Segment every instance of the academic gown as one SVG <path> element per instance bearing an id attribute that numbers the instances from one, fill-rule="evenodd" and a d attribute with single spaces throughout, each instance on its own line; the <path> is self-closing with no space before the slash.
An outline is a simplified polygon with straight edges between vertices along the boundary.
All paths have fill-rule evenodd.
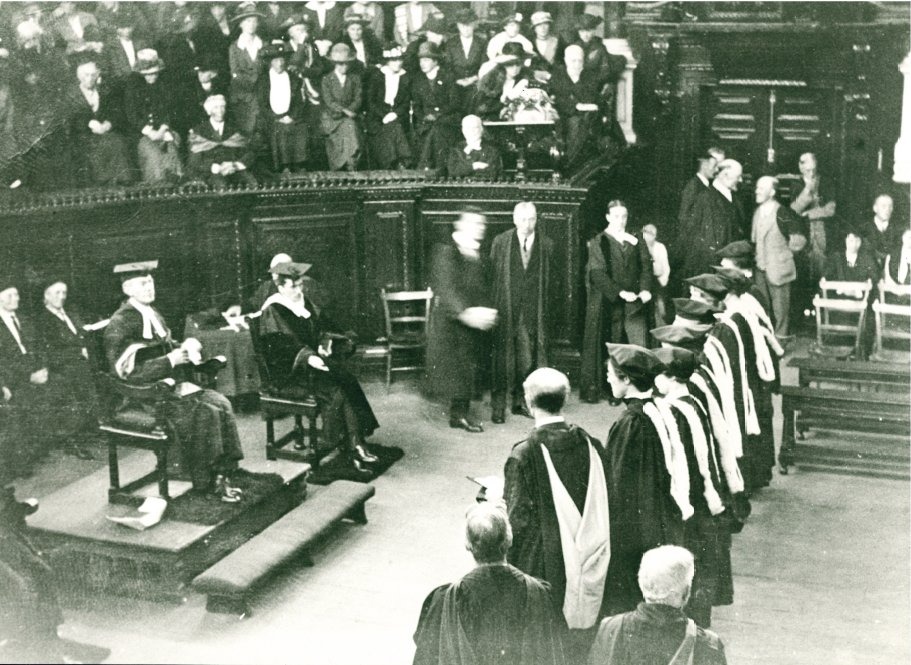
<path id="1" fill-rule="evenodd" d="M 625 399 L 626 409 L 612 426 L 607 438 L 608 475 L 607 479 L 610 515 L 611 557 L 607 575 L 605 598 L 605 614 L 609 615 L 632 610 L 642 598 L 637 579 L 641 557 L 648 550 L 663 544 L 683 544 L 683 527 L 681 511 L 671 497 L 671 479 L 666 466 L 663 446 L 653 423 L 642 407 L 650 400 L 639 398 Z"/>
<path id="2" fill-rule="evenodd" d="M 357 379 L 344 365 L 344 358 L 329 356 L 323 359 L 329 368 L 328 372 L 309 368 L 307 357 L 316 354 L 324 336 L 333 331 L 334 327 L 328 319 L 317 314 L 312 304 L 305 300 L 305 307 L 312 315 L 308 318 L 300 317 L 283 305 L 273 302 L 264 309 L 260 323 L 260 341 L 273 387 L 294 397 L 315 393 L 320 400 L 327 438 L 334 443 L 360 443 L 378 428 L 379 424 Z"/>
<path id="3" fill-rule="evenodd" d="M 692 211 L 688 219 L 683 220 L 678 231 L 678 252 L 682 260 L 679 275 L 684 278 L 711 271 L 711 266 L 716 263 L 715 253 L 731 242 L 745 237 L 743 214 L 735 192 L 733 202 L 729 202 L 722 193 L 714 187 L 709 187 L 697 194 L 692 207 Z"/>
<path id="4" fill-rule="evenodd" d="M 536 579 L 507 564 L 479 565 L 456 583 L 439 586 L 424 601 L 414 639 L 416 646 L 414 665 L 565 665 L 562 638 L 565 630 L 565 623 L 547 583 Z"/>

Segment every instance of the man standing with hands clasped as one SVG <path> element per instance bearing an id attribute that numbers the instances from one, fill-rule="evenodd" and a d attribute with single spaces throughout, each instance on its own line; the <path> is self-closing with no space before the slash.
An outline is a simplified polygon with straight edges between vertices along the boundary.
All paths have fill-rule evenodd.
<path id="1" fill-rule="evenodd" d="M 603 355 L 605 342 L 625 343 L 646 347 L 646 306 L 652 299 L 652 286 L 654 278 L 651 258 L 646 244 L 641 237 L 627 233 L 628 208 L 622 200 L 616 199 L 609 202 L 607 208 L 607 227 L 603 232 L 588 242 L 588 261 L 586 267 L 587 302 L 582 357 L 582 382 L 580 393 L 583 400 L 594 403 L 598 401 L 604 388 Z"/>

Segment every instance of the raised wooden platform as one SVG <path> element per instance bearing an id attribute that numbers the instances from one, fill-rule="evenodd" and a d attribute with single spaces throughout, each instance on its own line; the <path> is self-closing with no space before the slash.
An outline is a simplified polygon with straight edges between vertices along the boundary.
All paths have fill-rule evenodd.
<path id="1" fill-rule="evenodd" d="M 244 468 L 252 472 L 280 474 L 285 484 L 272 494 L 244 505 L 244 509 L 232 518 L 213 525 L 200 525 L 165 518 L 162 522 L 144 531 L 138 531 L 110 522 L 105 516 L 123 514 L 127 508 L 107 503 L 108 469 L 102 469 L 65 487 L 42 499 L 39 511 L 27 520 L 31 534 L 47 553 L 63 589 L 98 591 L 158 600 L 184 601 L 190 581 L 198 574 L 254 536 L 299 504 L 306 496 L 309 465 L 279 460 L 244 462 Z M 147 468 L 149 461 L 142 452 L 122 460 L 122 466 L 127 474 Z M 171 492 L 175 496 L 186 490 L 188 484 L 172 481 Z"/>

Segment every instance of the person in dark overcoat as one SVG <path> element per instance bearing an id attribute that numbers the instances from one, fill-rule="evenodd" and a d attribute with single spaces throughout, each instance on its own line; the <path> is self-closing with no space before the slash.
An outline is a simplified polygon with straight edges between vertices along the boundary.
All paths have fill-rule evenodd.
<path id="1" fill-rule="evenodd" d="M 451 37 L 445 42 L 444 51 L 446 61 L 457 86 L 465 93 L 460 96 L 462 113 L 467 113 L 472 99 L 474 88 L 478 81 L 478 75 L 481 65 L 486 61 L 486 40 L 476 32 L 478 21 L 478 17 L 472 9 L 466 8 L 459 11 L 454 18 L 459 35 Z"/>
<path id="2" fill-rule="evenodd" d="M 673 237 L 677 239 L 680 229 L 687 227 L 689 219 L 692 213 L 694 204 L 698 194 L 709 189 L 716 172 L 719 163 L 725 159 L 724 153 L 720 148 L 710 147 L 705 152 L 700 154 L 696 157 L 697 171 L 686 183 L 681 191 L 677 217 L 677 226 Z"/>
<path id="3" fill-rule="evenodd" d="M 412 107 L 414 130 L 415 151 L 419 168 L 439 168 L 444 165 L 447 150 L 458 141 L 458 126 L 460 119 L 460 105 L 459 101 L 462 89 L 455 85 L 450 73 L 439 65 L 442 57 L 440 48 L 430 42 L 420 44 L 418 52 L 418 62 L 420 71 L 414 73 L 412 84 Z"/>
<path id="4" fill-rule="evenodd" d="M 383 169 L 406 168 L 412 166 L 413 158 L 409 139 L 410 125 L 411 74 L 403 69 L 403 53 L 400 46 L 392 44 L 382 52 L 385 63 L 382 67 L 368 71 L 365 76 L 366 93 L 365 104 L 365 123 L 368 145 L 368 151 L 371 168 Z"/>
<path id="5" fill-rule="evenodd" d="M 513 218 L 515 228 L 499 234 L 492 243 L 490 258 L 493 275 L 492 290 L 494 305 L 501 315 L 493 335 L 491 405 L 493 423 L 505 422 L 506 398 L 510 396 L 512 413 L 528 415 L 522 385 L 528 374 L 535 368 L 548 366 L 548 346 L 553 318 L 550 308 L 554 292 L 553 285 L 555 279 L 553 242 L 537 231 L 537 210 L 532 202 L 521 202 L 514 207 Z"/>
<path id="6" fill-rule="evenodd" d="M 502 158 L 499 150 L 491 142 L 486 140 L 482 119 L 476 115 L 466 115 L 461 122 L 463 141 L 449 148 L 446 155 L 446 171 L 449 176 L 455 178 L 469 178 L 477 180 L 495 180 L 503 173 Z"/>
<path id="7" fill-rule="evenodd" d="M 203 107 L 209 115 L 209 119 L 189 131 L 188 138 L 189 155 L 187 162 L 187 172 L 196 179 L 202 180 L 217 188 L 223 188 L 229 184 L 256 185 L 256 180 L 249 170 L 253 157 L 248 138 L 234 125 L 225 119 L 227 107 L 225 98 L 221 93 L 207 97 Z"/>
<path id="8" fill-rule="evenodd" d="M 259 331 L 262 352 L 274 389 L 290 396 L 315 393 L 320 404 L 326 438 L 341 450 L 352 466 L 357 476 L 370 477 L 370 470 L 365 466 L 377 462 L 377 457 L 368 452 L 364 446 L 367 438 L 378 428 L 379 424 L 357 379 L 346 366 L 344 347 L 349 344 L 349 336 L 340 334 L 328 318 L 320 315 L 310 300 L 304 297 L 303 276 L 311 266 L 301 263 L 281 263 L 269 269 L 276 275 L 276 292 L 267 299 L 261 308 Z"/>
<path id="9" fill-rule="evenodd" d="M 158 266 L 156 261 L 116 266 L 115 271 L 122 280 L 123 291 L 127 298 L 111 318 L 103 333 L 105 354 L 110 373 L 130 383 L 147 384 L 170 378 L 182 386 L 179 399 L 170 403 L 171 415 L 180 442 L 179 453 L 182 467 L 192 481 L 194 490 L 200 493 L 213 493 L 223 502 L 234 503 L 241 499 L 240 492 L 231 486 L 229 476 L 234 471 L 243 455 L 232 405 L 228 399 L 216 391 L 200 388 L 190 382 L 192 366 L 201 350 L 197 340 L 188 340 L 180 345 L 175 341 L 161 314 L 154 308 L 155 284 L 151 272 Z M 146 409 L 147 405 L 126 403 L 120 408 L 131 412 L 138 409 Z"/>
<path id="10" fill-rule="evenodd" d="M 349 72 L 350 65 L 355 58 L 347 44 L 339 43 L 332 46 L 329 58 L 335 69 L 323 77 L 321 83 L 321 128 L 326 137 L 326 153 L 330 170 L 356 171 L 361 154 L 361 143 L 360 128 L 358 123 L 363 103 L 363 84 L 360 76 Z"/>
<path id="11" fill-rule="evenodd" d="M 279 40 L 263 48 L 259 58 L 268 65 L 268 70 L 262 74 L 257 84 L 257 94 L 260 107 L 259 114 L 262 135 L 270 149 L 274 173 L 288 172 L 302 168 L 308 157 L 308 128 L 305 116 L 305 105 L 302 95 L 302 79 L 286 70 L 287 62 L 291 52 L 284 42 Z"/>
<path id="12" fill-rule="evenodd" d="M 618 343 L 625 341 L 645 347 L 647 326 L 646 305 L 651 301 L 654 278 L 651 257 L 646 244 L 640 235 L 631 235 L 625 231 L 628 214 L 626 205 L 621 199 L 608 202 L 607 215 L 608 224 L 605 231 L 588 242 L 588 259 L 586 267 L 587 302 L 584 328 L 580 396 L 583 400 L 595 403 L 599 400 L 605 387 L 603 379 L 603 344 L 607 341 Z M 617 400 L 608 393 L 609 399 Z"/>
<path id="13" fill-rule="evenodd" d="M 55 421 L 53 429 L 56 436 L 63 438 L 65 451 L 82 459 L 92 459 L 92 453 L 82 446 L 81 442 L 94 440 L 97 426 L 97 398 L 90 366 L 83 320 L 66 306 L 68 288 L 63 280 L 52 277 L 45 280 L 44 307 L 36 314 L 36 326 L 40 334 L 41 352 L 48 369 L 47 391 L 55 407 Z"/>
<path id="14" fill-rule="evenodd" d="M 309 0 L 304 6 L 302 13 L 309 18 L 312 29 L 311 35 L 315 45 L 318 49 L 320 55 L 325 57 L 328 53 L 331 46 L 339 41 L 344 33 L 344 10 L 341 4 L 330 0 Z"/>
<path id="15" fill-rule="evenodd" d="M 383 60 L 383 48 L 380 42 L 366 27 L 368 20 L 361 12 L 353 11 L 349 7 L 345 13 L 345 33 L 340 42 L 348 45 L 353 56 L 349 69 L 351 73 L 362 77 L 362 82 L 366 83 L 363 79 L 366 73 L 375 69 Z"/>
<path id="16" fill-rule="evenodd" d="M 258 34 L 259 20 L 262 16 L 254 2 L 244 2 L 238 8 L 231 20 L 239 27 L 240 33 L 238 37 L 229 47 L 228 51 L 231 79 L 229 91 L 232 119 L 243 132 L 251 137 L 257 126 L 259 106 L 256 94 L 258 80 L 263 72 L 259 53 L 265 44 Z"/>
<path id="17" fill-rule="evenodd" d="M 571 45 L 564 50 L 562 65 L 554 67 L 549 84 L 554 100 L 554 105 L 559 115 L 558 127 L 566 148 L 565 160 L 569 168 L 578 165 L 598 150 L 603 125 L 602 120 L 606 112 L 606 100 L 601 91 L 606 81 L 598 70 L 584 68 L 584 53 L 579 45 Z"/>
<path id="18" fill-rule="evenodd" d="M 432 260 L 431 281 L 434 299 L 428 330 L 427 365 L 431 391 L 449 399 L 449 423 L 451 428 L 460 428 L 472 433 L 483 433 L 483 426 L 469 419 L 470 402 L 474 389 L 475 367 L 478 361 L 477 348 L 482 341 L 482 333 L 488 331 L 495 325 L 497 314 L 491 305 L 485 262 L 479 249 L 486 229 L 486 218 L 477 211 L 471 210 L 462 213 L 455 223 L 452 239 L 437 246 Z"/>

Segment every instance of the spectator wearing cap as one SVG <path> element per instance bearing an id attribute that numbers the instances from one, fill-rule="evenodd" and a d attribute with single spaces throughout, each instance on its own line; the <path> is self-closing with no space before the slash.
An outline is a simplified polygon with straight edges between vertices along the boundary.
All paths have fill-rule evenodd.
<path id="1" fill-rule="evenodd" d="M 409 117 L 412 79 L 412 75 L 403 69 L 404 51 L 398 44 L 390 43 L 383 51 L 384 64 L 379 68 L 368 71 L 366 78 L 365 120 L 370 166 L 376 169 L 408 168 L 412 166 L 413 156 L 408 136 L 410 129 Z"/>
<path id="2" fill-rule="evenodd" d="M 256 93 L 258 80 L 262 69 L 259 55 L 264 44 L 258 33 L 259 21 L 262 16 L 254 2 L 245 2 L 238 7 L 232 21 L 238 28 L 240 33 L 236 41 L 229 46 L 229 63 L 231 74 L 229 93 L 232 117 L 238 128 L 248 136 L 252 136 L 256 128 L 259 106 Z"/>
<path id="3" fill-rule="evenodd" d="M 472 105 L 473 112 L 486 120 L 501 120 L 504 109 L 514 100 L 520 97 L 534 81 L 534 73 L 527 65 L 530 59 L 520 43 L 509 42 L 503 45 L 503 50 L 495 57 L 496 66 L 481 75 Z"/>
<path id="4" fill-rule="evenodd" d="M 332 46 L 329 59 L 333 64 L 334 70 L 323 77 L 321 84 L 321 128 L 326 137 L 326 153 L 330 170 L 356 171 L 361 154 L 360 132 L 358 122 L 363 102 L 363 93 L 361 77 L 348 71 L 354 56 L 349 46 L 343 43 L 338 43 Z"/>
<path id="5" fill-rule="evenodd" d="M 611 551 L 604 598 L 605 616 L 633 610 L 643 597 L 635 580 L 640 561 L 644 552 L 661 545 L 683 543 L 683 520 L 691 516 L 692 508 L 688 503 L 688 496 L 672 491 L 680 487 L 674 483 L 675 467 L 664 451 L 671 448 L 666 427 L 654 402 L 653 393 L 654 381 L 664 366 L 654 353 L 640 346 L 608 343 L 607 348 L 606 372 L 612 393 L 624 402 L 625 408 L 610 429 L 605 445 L 609 464 L 608 487 Z"/>
<path id="6" fill-rule="evenodd" d="M 755 199 L 757 206 L 752 219 L 751 241 L 755 244 L 756 284 L 770 305 L 775 334 L 782 338 L 787 337 L 789 329 L 791 283 L 798 277 L 793 253 L 802 250 L 807 238 L 801 229 L 800 220 L 790 208 L 781 205 L 776 199 L 778 180 L 771 176 L 763 176 L 757 180 L 755 188 Z"/>
<path id="7" fill-rule="evenodd" d="M 324 0 L 310 0 L 304 5 L 303 14 L 310 17 L 311 37 L 321 56 L 326 58 L 332 45 L 340 40 L 344 33 L 344 12 L 340 3 Z"/>
<path id="8" fill-rule="evenodd" d="M 72 95 L 72 111 L 69 118 L 70 135 L 73 139 L 71 146 L 77 182 L 94 185 L 128 184 L 134 180 L 133 170 L 123 133 L 127 127 L 122 107 L 109 88 L 100 85 L 101 74 L 97 57 L 87 51 L 81 54 L 74 71 L 78 84 Z"/>
<path id="9" fill-rule="evenodd" d="M 583 49 L 584 57 L 584 68 L 601 73 L 608 65 L 608 53 L 602 41 L 596 34 L 596 30 L 603 21 L 601 17 L 590 14 L 584 13 L 576 17 L 571 43 L 579 46 Z"/>
<path id="10" fill-rule="evenodd" d="M 227 13 L 227 4 L 223 2 L 205 3 L 205 9 L 202 13 L 196 33 L 196 41 L 200 54 L 206 61 L 214 66 L 222 80 L 227 80 L 230 70 L 228 58 L 228 52 L 232 39 L 232 26 Z"/>
<path id="11" fill-rule="evenodd" d="M 206 182 L 216 188 L 223 188 L 233 184 L 251 186 L 256 185 L 256 180 L 249 170 L 252 163 L 252 155 L 247 138 L 231 120 L 226 120 L 227 105 L 224 95 L 216 94 L 208 97 L 204 103 L 204 108 L 208 116 L 207 120 L 190 130 L 188 137 L 188 151 L 187 171 L 193 178 Z"/>
<path id="12" fill-rule="evenodd" d="M 492 180 L 498 178 L 502 173 L 502 159 L 498 149 L 489 142 L 484 140 L 485 136 L 483 123 L 480 117 L 476 115 L 466 115 L 461 122 L 461 129 L 464 140 L 462 145 L 453 146 L 448 152 L 446 166 L 448 176 L 455 178 L 468 178 L 478 180 Z"/>
<path id="13" fill-rule="evenodd" d="M 440 47 L 428 41 L 420 45 L 417 55 L 419 71 L 415 72 L 412 83 L 412 112 L 414 128 L 414 151 L 419 168 L 441 168 L 445 163 L 447 153 L 451 146 L 458 142 L 458 128 L 460 119 L 459 106 L 459 90 L 449 73 L 440 65 L 442 56 Z"/>
<path id="14" fill-rule="evenodd" d="M 372 69 L 383 60 L 382 55 L 383 50 L 381 44 L 370 31 L 365 29 L 369 21 L 364 14 L 354 11 L 352 6 L 345 10 L 345 34 L 340 42 L 348 45 L 354 57 L 349 68 L 350 74 L 360 76 L 364 84 L 364 74 L 368 69 Z"/>
<path id="15" fill-rule="evenodd" d="M 598 151 L 603 121 L 606 111 L 606 101 L 601 92 L 605 82 L 599 72 L 584 67 L 584 53 L 581 46 L 572 43 L 563 50 L 563 64 L 553 70 L 549 83 L 559 117 L 558 130 L 563 138 L 565 147 L 565 161 L 568 169 L 573 169 Z"/>
<path id="16" fill-rule="evenodd" d="M 647 330 L 646 307 L 652 298 L 654 278 L 651 257 L 642 236 L 627 233 L 628 210 L 625 201 L 614 199 L 607 204 L 605 230 L 589 241 L 586 269 L 587 301 L 583 342 L 581 399 L 595 403 L 600 399 L 604 386 L 602 370 L 603 344 L 608 341 L 617 342 L 627 341 L 642 347 L 647 343 Z M 614 401 L 620 398 L 615 395 L 608 398 Z"/>
<path id="17" fill-rule="evenodd" d="M 364 17 L 365 21 L 364 27 L 381 45 L 385 40 L 385 20 L 383 8 L 379 2 L 352 2 L 350 8 L 356 13 Z"/>
<path id="18" fill-rule="evenodd" d="M 444 48 L 447 36 L 450 31 L 450 27 L 445 19 L 441 16 L 431 16 L 422 27 L 418 36 L 405 48 L 405 70 L 414 73 L 419 72 L 419 53 L 424 44 L 431 44 L 439 50 L 442 60 L 446 65 L 448 71 L 450 63 L 445 59 Z"/>
<path id="19" fill-rule="evenodd" d="M 457 85 L 468 93 L 478 80 L 478 72 L 486 57 L 486 41 L 477 34 L 478 17 L 470 8 L 466 8 L 455 14 L 455 22 L 459 36 L 448 39 L 445 46 L 445 54 L 446 60 Z M 467 111 L 470 94 L 466 94 L 463 99 L 463 109 Z"/>
<path id="20" fill-rule="evenodd" d="M 685 615 L 684 610 L 692 591 L 695 568 L 693 555 L 683 547 L 663 546 L 646 552 L 638 566 L 637 583 L 644 600 L 633 611 L 605 619 L 601 624 L 590 655 L 590 662 L 606 665 L 642 665 L 656 663 L 703 665 L 726 665 L 726 659 L 723 644 L 716 634 L 700 627 Z"/>
<path id="21" fill-rule="evenodd" d="M 142 181 L 149 184 L 176 183 L 183 177 L 183 170 L 179 150 L 181 139 L 174 128 L 177 114 L 173 104 L 172 94 L 160 77 L 165 65 L 154 49 L 144 49 L 139 52 L 134 69 L 137 74 L 130 78 L 125 91 L 125 108 L 128 124 L 133 135 L 132 139 L 138 141 L 137 152 Z"/>
<path id="22" fill-rule="evenodd" d="M 267 72 L 260 76 L 258 83 L 259 115 L 263 133 L 270 150 L 272 161 L 272 168 L 275 173 L 286 173 L 303 168 L 308 158 L 308 129 L 302 92 L 302 79 L 289 73 L 287 69 L 287 63 L 291 50 L 282 40 L 275 40 L 260 51 L 260 59 L 269 66 Z"/>
<path id="23" fill-rule="evenodd" d="M 534 65 L 535 69 L 550 73 L 554 67 L 559 66 L 563 58 L 563 52 L 566 46 L 561 37 L 553 34 L 553 18 L 550 12 L 540 11 L 533 13 L 530 18 L 531 26 L 534 33 L 533 45 L 536 56 Z"/>
<path id="24" fill-rule="evenodd" d="M 510 13 L 504 17 L 502 22 L 503 30 L 492 37 L 488 43 L 486 52 L 488 61 L 494 61 L 503 51 L 504 46 L 508 43 L 517 43 L 521 45 L 523 51 L 528 54 L 534 53 L 534 46 L 521 32 L 523 18 L 522 14 L 516 13 Z"/>
<path id="25" fill-rule="evenodd" d="M 395 21 L 394 26 L 394 39 L 401 47 L 406 49 L 414 41 L 418 39 L 427 21 L 433 17 L 442 19 L 444 14 L 432 3 L 419 0 L 410 0 L 408 2 L 397 5 L 394 10 Z"/>

